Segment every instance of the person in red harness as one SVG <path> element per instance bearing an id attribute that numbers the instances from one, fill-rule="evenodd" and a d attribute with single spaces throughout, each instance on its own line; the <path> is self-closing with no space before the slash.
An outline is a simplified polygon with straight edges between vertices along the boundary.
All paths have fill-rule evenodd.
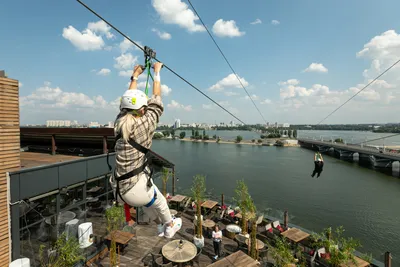
<path id="1" fill-rule="evenodd" d="M 120 111 L 116 119 L 114 129 L 116 137 L 115 150 L 116 161 L 114 172 L 110 179 L 110 181 L 115 193 L 115 197 L 118 202 L 126 204 L 132 207 L 142 207 L 147 216 L 158 224 L 158 232 L 159 236 L 164 236 L 171 239 L 182 226 L 182 220 L 171 216 L 169 208 L 166 199 L 153 182 L 151 177 L 152 173 L 148 160 L 147 155 L 152 144 L 152 138 L 164 109 L 161 97 L 160 71 L 163 63 L 156 62 L 154 65 L 154 73 L 153 94 L 150 99 L 147 96 L 143 91 L 137 89 L 137 84 L 138 76 L 143 72 L 143 68 L 139 65 L 135 65 L 129 88 L 121 98 Z"/>

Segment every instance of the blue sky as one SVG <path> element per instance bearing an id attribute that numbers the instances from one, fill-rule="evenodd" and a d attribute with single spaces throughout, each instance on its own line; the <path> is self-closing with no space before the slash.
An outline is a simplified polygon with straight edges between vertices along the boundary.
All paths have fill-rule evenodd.
<path id="1" fill-rule="evenodd" d="M 282 1 L 192 0 L 193 4 L 247 88 L 268 122 L 310 123 L 314 124 L 347 99 L 400 57 L 400 22 L 397 18 L 400 2 L 391 0 L 377 2 L 372 0 L 336 1 L 303 0 Z M 47 120 L 66 119 L 82 122 L 97 121 L 104 123 L 114 119 L 118 111 L 118 98 L 127 88 L 131 69 L 135 63 L 143 64 L 142 51 L 120 45 L 124 39 L 75 1 L 16 1 L 4 1 L 0 10 L 0 69 L 5 69 L 9 77 L 20 81 L 21 123 L 43 123 Z M 117 1 L 101 1 L 87 0 L 84 2 L 133 39 L 156 50 L 158 58 L 247 123 L 263 123 L 262 119 L 234 76 L 185 0 Z M 399 111 L 400 96 L 398 92 L 400 68 L 394 68 L 376 83 L 328 119 L 325 123 L 347 123 L 396 121 L 392 114 Z M 178 117 L 184 122 L 229 122 L 232 118 L 174 75 L 163 69 L 161 74 L 165 112 L 160 122 L 171 123 Z"/>

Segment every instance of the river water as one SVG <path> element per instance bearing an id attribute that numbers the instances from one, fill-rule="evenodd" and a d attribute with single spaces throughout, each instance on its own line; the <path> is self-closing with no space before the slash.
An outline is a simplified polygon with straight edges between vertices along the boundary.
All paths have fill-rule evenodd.
<path id="1" fill-rule="evenodd" d="M 206 143 L 195 143 L 177 140 L 154 140 L 152 149 L 164 157 L 176 164 L 176 175 L 180 179 L 177 185 L 177 191 L 183 194 L 189 194 L 193 176 L 197 174 L 206 174 L 207 192 L 216 197 L 224 192 L 227 202 L 233 197 L 237 179 L 244 179 L 259 211 L 274 217 L 283 218 L 283 210 L 289 210 L 290 222 L 310 230 L 318 232 L 329 226 L 335 227 L 341 225 L 345 227 L 347 235 L 359 239 L 363 245 L 358 251 L 372 253 L 375 259 L 383 261 L 383 252 L 388 251 L 393 252 L 393 266 L 400 266 L 400 179 L 360 166 L 356 163 L 346 162 L 333 157 L 325 156 L 324 170 L 320 178 L 311 178 L 313 167 L 313 152 L 302 148 L 292 147 L 272 147 L 245 145 Z M 355 132 L 299 131 L 299 137 L 318 137 L 323 134 L 328 136 L 335 135 L 342 138 L 365 139 L 365 132 L 360 136 Z M 227 131 L 229 136 L 241 135 L 246 139 L 259 137 L 258 133 Z M 385 135 L 369 133 L 368 140 Z M 224 137 L 224 131 L 218 131 L 218 135 Z M 398 143 L 400 139 L 392 141 Z"/>

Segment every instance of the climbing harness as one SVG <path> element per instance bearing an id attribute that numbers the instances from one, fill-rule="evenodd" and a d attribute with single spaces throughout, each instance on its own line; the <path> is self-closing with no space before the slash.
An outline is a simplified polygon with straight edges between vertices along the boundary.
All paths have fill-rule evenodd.
<path id="1" fill-rule="evenodd" d="M 143 172 L 148 175 L 147 183 L 147 187 L 150 188 L 153 186 L 151 179 L 153 174 L 152 161 L 149 155 L 151 150 L 139 144 L 134 140 L 130 139 L 128 142 L 131 146 L 140 152 L 145 154 L 146 158 L 145 163 L 141 166 L 123 175 L 118 177 L 115 168 L 113 173 L 116 184 L 116 191 L 114 197 L 115 203 L 118 207 L 118 201 L 117 197 L 119 196 L 122 201 L 126 203 L 121 194 L 119 186 L 119 182 L 133 177 Z M 154 188 L 154 195 L 151 201 L 143 206 L 149 207 L 153 204 L 157 197 L 156 191 Z M 119 132 L 116 137 L 113 145 L 114 149 L 118 140 L 122 138 L 122 136 Z M 109 152 L 107 152 L 107 162 L 110 173 L 112 172 L 112 168 L 109 162 Z M 150 173 L 146 168 L 148 167 L 150 169 Z"/>

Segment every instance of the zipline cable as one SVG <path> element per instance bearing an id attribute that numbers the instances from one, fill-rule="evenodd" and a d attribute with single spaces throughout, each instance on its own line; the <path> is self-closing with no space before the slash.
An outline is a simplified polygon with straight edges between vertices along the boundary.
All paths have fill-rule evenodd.
<path id="1" fill-rule="evenodd" d="M 246 123 L 245 123 L 236 116 L 229 111 L 218 103 L 203 92 L 191 83 L 185 79 L 169 67 L 163 63 L 163 66 L 178 77 L 196 90 L 211 101 L 229 114 L 237 120 L 246 125 Z M 88 6 L 80 0 L 76 0 L 78 2 L 88 10 L 103 21 L 120 34 L 132 43 L 137 47 L 144 52 L 146 51 L 142 48 L 142 47 L 132 40 L 118 29 L 102 17 Z M 159 62 L 163 62 L 155 58 L 153 59 L 157 61 Z"/>
<path id="2" fill-rule="evenodd" d="M 225 55 L 217 43 L 207 27 L 196 10 L 192 4 L 190 0 L 188 0 L 189 3 L 195 13 L 196 14 L 206 30 L 214 43 L 230 68 L 235 75 L 241 85 L 245 91 L 255 107 L 266 124 L 267 124 L 267 122 L 259 109 L 255 103 L 245 87 L 240 79 L 240 78 L 229 62 Z"/>
<path id="3" fill-rule="evenodd" d="M 320 124 L 329 117 L 342 107 L 352 99 L 377 80 L 387 72 L 400 62 L 400 59 L 398 60 L 383 72 L 374 79 L 369 83 L 365 86 L 359 91 L 351 97 L 345 102 L 333 111 L 327 116 L 316 125 L 318 125 Z"/>

